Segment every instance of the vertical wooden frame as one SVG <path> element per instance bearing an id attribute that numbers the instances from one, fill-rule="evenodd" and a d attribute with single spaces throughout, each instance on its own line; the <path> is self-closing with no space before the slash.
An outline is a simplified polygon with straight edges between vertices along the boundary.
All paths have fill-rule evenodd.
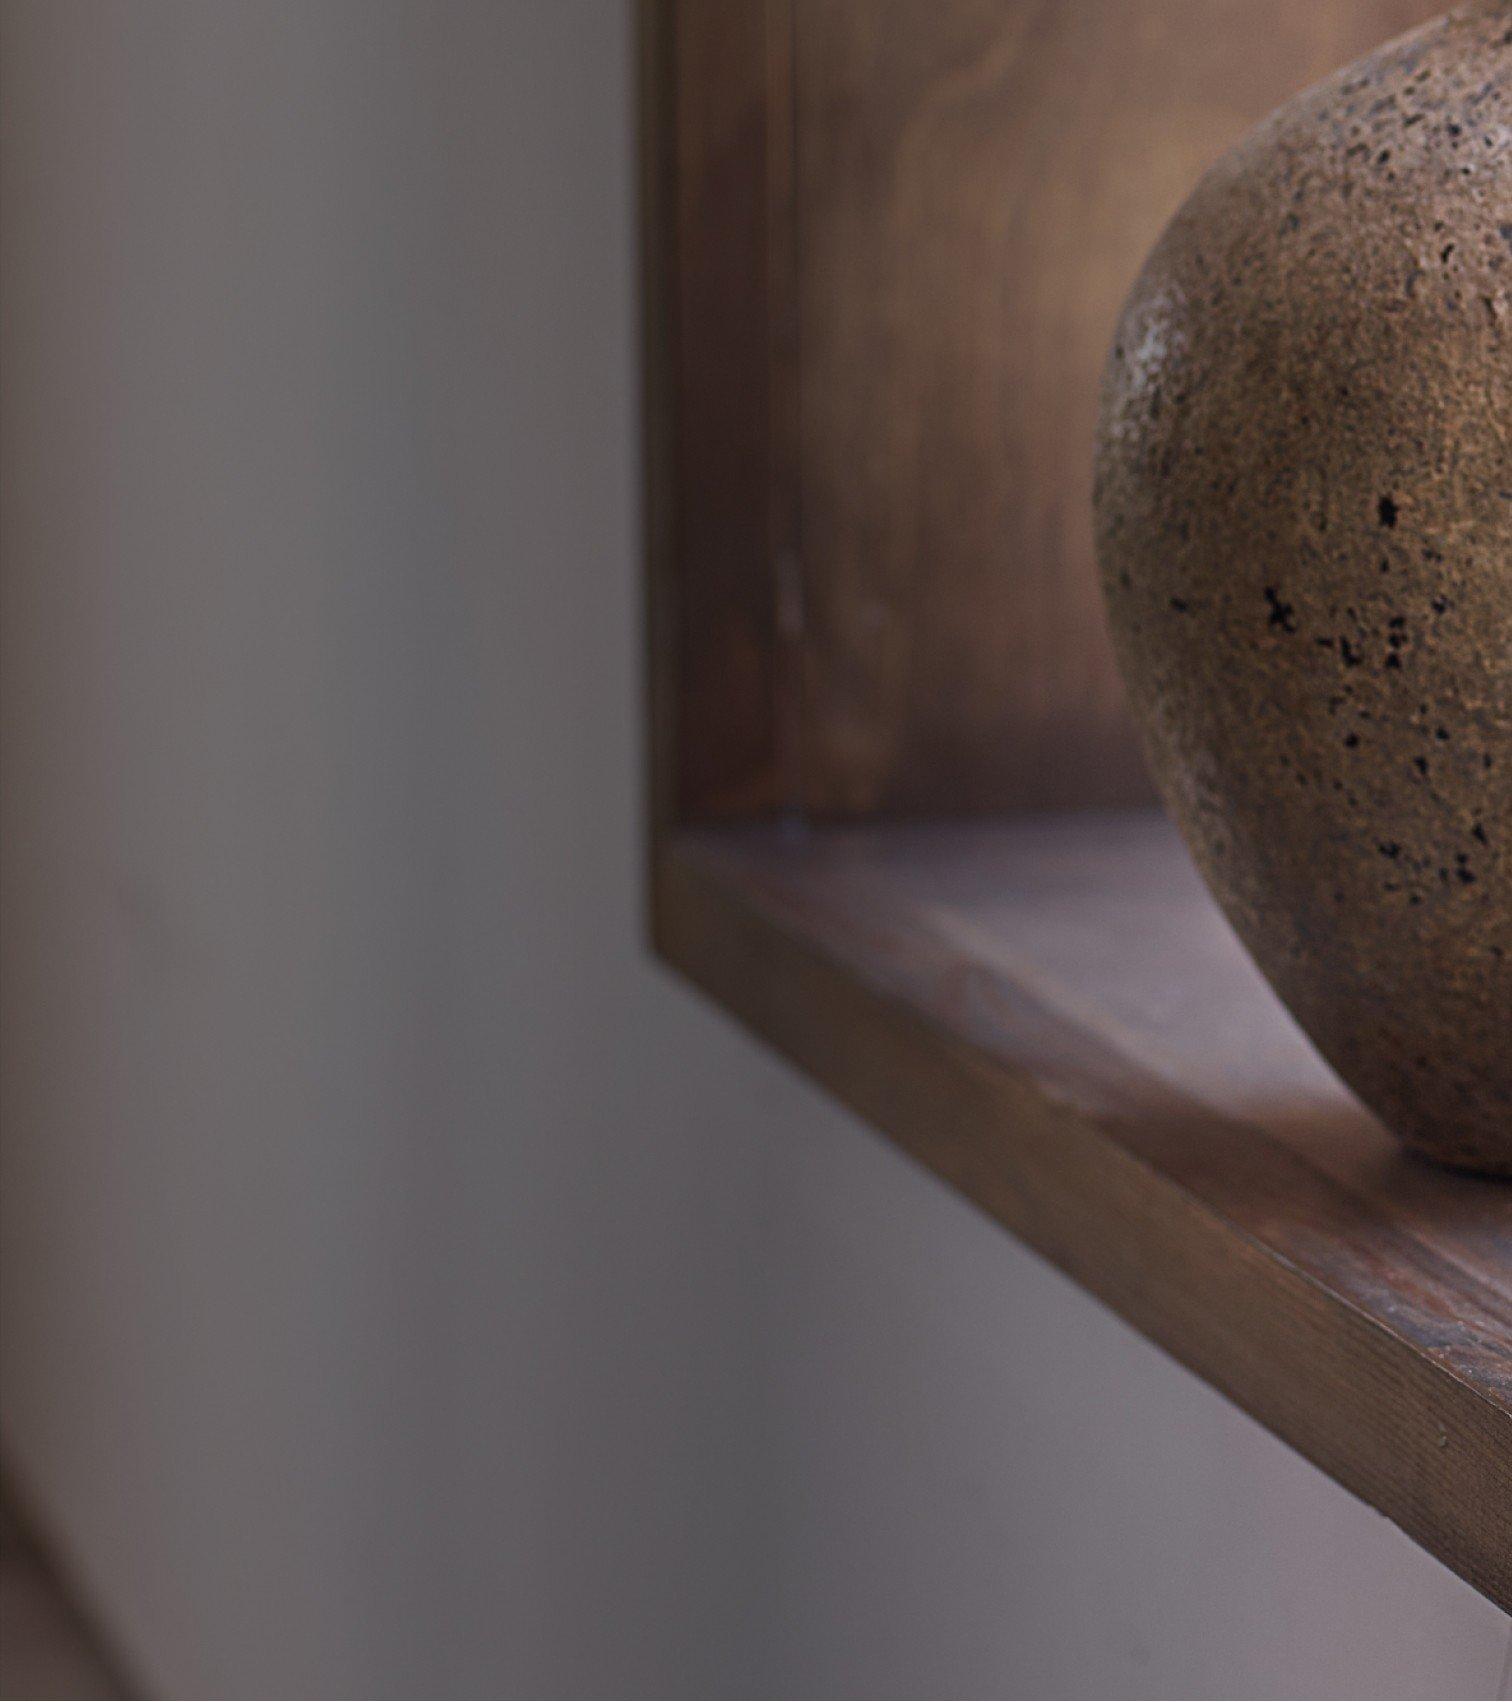
<path id="1" fill-rule="evenodd" d="M 796 540 L 796 515 L 789 500 L 797 449 L 788 427 L 796 388 L 796 316 L 791 307 L 791 119 L 784 92 L 789 88 L 790 14 L 785 0 L 707 6 L 694 0 L 647 0 L 642 9 L 644 271 L 648 352 L 646 386 L 654 820 L 662 823 L 729 820 L 774 814 L 796 785 L 780 754 L 783 713 L 779 703 L 779 565 Z"/>

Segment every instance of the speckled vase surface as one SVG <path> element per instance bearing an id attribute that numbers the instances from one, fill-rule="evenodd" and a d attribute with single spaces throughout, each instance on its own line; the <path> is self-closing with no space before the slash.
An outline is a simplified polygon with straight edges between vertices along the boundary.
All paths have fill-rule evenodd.
<path id="1" fill-rule="evenodd" d="M 1512 1176 L 1512 0 L 1478 1 L 1379 50 L 1282 107 L 1206 175 L 1154 249 L 1125 307 L 1105 377 L 1095 493 L 1099 553 L 1115 642 L 1158 780 L 1207 880 L 1252 955 L 1324 1056 L 1413 1150 L 1460 1167 Z"/>

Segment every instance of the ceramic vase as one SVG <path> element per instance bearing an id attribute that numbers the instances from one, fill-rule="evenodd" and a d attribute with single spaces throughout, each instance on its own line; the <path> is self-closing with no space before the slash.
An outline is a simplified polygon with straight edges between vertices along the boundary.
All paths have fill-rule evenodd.
<path id="1" fill-rule="evenodd" d="M 1121 664 L 1159 785 L 1217 899 L 1267 977 L 1325 1057 L 1410 1149 L 1464 1169 L 1512 1175 L 1512 0 L 1481 1 L 1386 46 L 1286 104 L 1208 172 L 1153 250 L 1124 310 L 1106 372 L 1096 467 L 1096 528 L 1106 599 Z"/>

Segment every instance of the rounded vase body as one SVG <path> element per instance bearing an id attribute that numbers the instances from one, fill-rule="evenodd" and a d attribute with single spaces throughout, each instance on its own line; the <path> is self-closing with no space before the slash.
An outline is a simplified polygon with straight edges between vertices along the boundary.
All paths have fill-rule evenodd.
<path id="1" fill-rule="evenodd" d="M 1125 307 L 1104 381 L 1095 493 L 1099 557 L 1117 651 L 1159 784 L 1209 884 L 1252 955 L 1322 1053 L 1397 1135 L 1417 1151 L 1466 1168 L 1512 1175 L 1512 0 L 1481 1 L 1389 45 L 1286 104 L 1207 174 L 1155 247 Z"/>

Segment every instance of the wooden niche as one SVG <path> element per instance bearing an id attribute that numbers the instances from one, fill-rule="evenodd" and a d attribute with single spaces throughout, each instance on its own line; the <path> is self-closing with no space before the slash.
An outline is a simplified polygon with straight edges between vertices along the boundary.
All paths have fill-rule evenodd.
<path id="1" fill-rule="evenodd" d="M 1499 1602 L 1512 1608 L 1512 1191 L 1414 1165 L 1321 1065 L 1228 933 L 1153 800 L 1104 635 L 1090 539 L 1090 453 L 1099 375 L 1118 307 L 1151 243 L 1206 165 L 1282 99 L 1442 8 L 1431 0 L 654 0 L 642 11 L 654 938 L 661 955 L 910 1151 Z"/>

